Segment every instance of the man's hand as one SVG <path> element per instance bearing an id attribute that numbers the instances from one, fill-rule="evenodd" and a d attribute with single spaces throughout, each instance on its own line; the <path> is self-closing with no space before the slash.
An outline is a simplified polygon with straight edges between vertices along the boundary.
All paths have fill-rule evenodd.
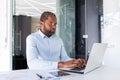
<path id="1" fill-rule="evenodd" d="M 58 68 L 72 68 L 76 67 L 81 68 L 85 66 L 86 66 L 87 61 L 84 59 L 79 58 L 77 59 L 71 60 L 64 62 L 59 62 L 58 64 Z"/>
<path id="2" fill-rule="evenodd" d="M 75 58 L 74 63 L 76 63 L 78 68 L 81 68 L 86 66 L 87 61 L 85 59 L 79 58 L 77 59 L 76 60 Z"/>
<path id="3" fill-rule="evenodd" d="M 73 60 L 68 60 L 70 61 L 63 62 L 59 62 L 58 64 L 58 68 L 73 68 L 77 66 L 77 64 L 73 62 L 75 61 Z"/>

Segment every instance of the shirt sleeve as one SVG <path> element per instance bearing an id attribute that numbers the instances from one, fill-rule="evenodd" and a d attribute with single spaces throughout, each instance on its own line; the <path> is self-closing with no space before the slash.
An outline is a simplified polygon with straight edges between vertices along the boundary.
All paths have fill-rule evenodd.
<path id="1" fill-rule="evenodd" d="M 66 61 L 71 60 L 73 59 L 68 56 L 64 47 L 63 41 L 61 39 L 61 56 L 60 57 L 61 61 Z"/>
<path id="2" fill-rule="evenodd" d="M 45 70 L 58 69 L 58 62 L 56 61 L 47 61 L 45 60 L 41 57 L 39 55 L 36 44 L 37 44 L 35 38 L 35 37 L 30 35 L 30 36 L 27 37 L 26 42 L 26 52 L 27 60 L 27 64 L 30 70 L 31 69 L 40 69 L 44 70 L 45 68 Z"/>

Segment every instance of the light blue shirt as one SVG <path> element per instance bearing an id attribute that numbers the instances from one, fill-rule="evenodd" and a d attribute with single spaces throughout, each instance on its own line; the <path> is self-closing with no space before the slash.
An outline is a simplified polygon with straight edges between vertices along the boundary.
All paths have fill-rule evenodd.
<path id="1" fill-rule="evenodd" d="M 69 58 L 65 50 L 62 40 L 55 35 L 55 34 L 50 37 L 45 36 L 40 30 L 39 31 L 31 34 L 27 37 L 26 42 L 26 50 L 27 62 L 29 69 L 39 69 L 43 70 L 46 69 L 44 70 L 58 69 L 58 62 L 60 61 L 64 61 L 62 62 L 66 61 L 71 60 L 70 56 Z"/>

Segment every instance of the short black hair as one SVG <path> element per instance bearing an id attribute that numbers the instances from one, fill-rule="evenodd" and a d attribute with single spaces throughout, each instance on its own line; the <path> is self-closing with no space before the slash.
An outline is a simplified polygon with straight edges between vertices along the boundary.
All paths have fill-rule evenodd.
<path id="1" fill-rule="evenodd" d="M 40 21 L 44 21 L 43 22 L 48 19 L 48 16 L 55 16 L 55 17 L 57 16 L 53 13 L 48 11 L 44 11 L 46 12 L 43 12 L 40 18 Z"/>

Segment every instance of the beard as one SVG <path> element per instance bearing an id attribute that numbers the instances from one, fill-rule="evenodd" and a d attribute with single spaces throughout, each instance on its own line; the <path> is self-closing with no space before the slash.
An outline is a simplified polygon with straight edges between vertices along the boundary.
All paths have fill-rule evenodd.
<path id="1" fill-rule="evenodd" d="M 53 35 L 54 33 L 55 35 L 55 29 L 51 30 L 49 30 L 45 27 L 47 26 L 44 26 L 44 34 L 49 37 Z"/>

